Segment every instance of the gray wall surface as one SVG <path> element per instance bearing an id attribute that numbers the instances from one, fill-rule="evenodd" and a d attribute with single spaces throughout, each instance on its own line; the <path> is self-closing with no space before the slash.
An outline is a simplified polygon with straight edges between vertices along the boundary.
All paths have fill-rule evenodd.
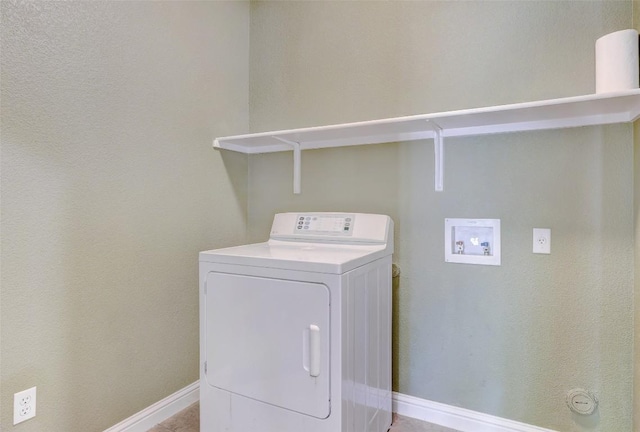
<path id="1" fill-rule="evenodd" d="M 594 93 L 594 43 L 599 36 L 640 23 L 638 0 L 579 2 L 252 2 L 1 2 L 0 51 L 1 111 L 0 194 L 0 430 L 78 432 L 103 430 L 192 382 L 198 378 L 197 251 L 265 239 L 274 213 L 281 211 L 355 211 L 391 214 L 396 223 L 396 261 L 403 271 L 394 293 L 394 388 L 403 393 L 566 432 L 632 430 L 633 352 L 634 270 L 640 272 L 637 248 L 640 238 L 638 175 L 640 168 L 640 125 L 622 125 L 445 140 L 445 192 L 433 192 L 433 148 L 430 140 L 303 152 L 303 195 L 291 194 L 291 154 L 246 156 L 211 150 L 211 139 L 216 136 L 416 114 Z M 444 217 L 501 218 L 503 261 L 498 268 L 443 263 Z M 570 414 L 563 402 L 567 389 L 582 387 L 595 391 L 601 402 L 598 414 L 587 419 Z M 12 427 L 12 394 L 38 385 L 38 416 L 22 425 Z M 552 255 L 531 255 L 531 228 L 552 228 Z"/>
<path id="2" fill-rule="evenodd" d="M 2 1 L 1 50 L 2 121 L 1 180 L 1 431 L 81 432 L 102 431 L 198 379 L 198 251 L 245 242 L 246 238 L 247 159 L 243 156 L 212 151 L 212 137 L 243 132 L 248 128 L 248 66 L 249 6 L 241 2 L 28 2 Z M 13 393 L 37 385 L 37 417 L 13 427 Z"/>
<path id="3" fill-rule="evenodd" d="M 634 395 L 633 399 L 634 403 L 634 430 L 640 430 L 640 322 L 637 318 L 640 314 L 640 283 L 638 275 L 640 275 L 640 252 L 639 248 L 640 242 L 640 143 L 640 120 L 635 122 L 634 135 L 635 142 L 634 145 L 634 206 L 635 246 L 634 250 L 635 256 L 634 281 L 635 290 L 634 291 L 634 357 Z"/>
<path id="4" fill-rule="evenodd" d="M 433 187 L 433 146 L 431 140 L 303 152 L 302 195 L 291 194 L 292 154 L 253 155 L 249 159 L 249 232 L 251 240 L 265 240 L 274 213 L 284 211 L 359 211 L 391 214 L 397 224 L 395 260 L 403 270 L 395 295 L 394 389 L 406 394 L 561 431 L 632 431 L 634 246 L 633 195 L 633 132 L 631 124 L 453 139 L 445 141 L 445 192 L 435 193 Z M 253 132 L 373 119 L 594 93 L 594 40 L 605 34 L 632 26 L 632 2 L 569 2 L 254 2 L 251 9 L 250 64 L 250 124 Z M 445 217 L 498 218 L 502 221 L 502 266 L 489 267 L 443 263 Z M 601 401 L 597 415 L 585 418 L 571 414 L 565 404 L 565 393 L 576 386 L 592 390 Z M 552 228 L 552 255 L 531 254 L 533 227 Z"/>
<path id="5" fill-rule="evenodd" d="M 634 254 L 635 258 L 634 279 L 635 290 L 634 294 L 634 347 L 635 351 L 634 360 L 634 430 L 640 430 L 640 318 L 640 280 L 640 120 L 634 123 L 634 221 L 635 233 Z M 633 0 L 633 27 L 640 32 L 640 0 Z"/>

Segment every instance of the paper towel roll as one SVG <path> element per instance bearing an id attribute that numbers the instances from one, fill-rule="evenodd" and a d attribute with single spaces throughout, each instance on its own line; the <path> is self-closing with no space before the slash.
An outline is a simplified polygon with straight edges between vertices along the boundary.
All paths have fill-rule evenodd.
<path id="1" fill-rule="evenodd" d="M 596 42 L 596 93 L 605 93 L 639 88 L 640 67 L 639 52 L 639 36 L 638 31 L 630 29 L 611 33 L 600 38 Z"/>

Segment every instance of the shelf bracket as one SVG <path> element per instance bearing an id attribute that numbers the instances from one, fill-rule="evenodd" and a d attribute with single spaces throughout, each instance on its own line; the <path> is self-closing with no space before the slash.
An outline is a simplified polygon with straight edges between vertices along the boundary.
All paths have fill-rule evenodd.
<path id="1" fill-rule="evenodd" d="M 292 141 L 276 136 L 272 136 L 272 138 L 291 146 L 293 150 L 293 194 L 301 194 L 301 144 L 298 142 Z"/>
<path id="2" fill-rule="evenodd" d="M 434 133 L 434 154 L 435 166 L 434 170 L 435 174 L 435 191 L 443 191 L 444 173 L 444 150 L 443 129 L 436 123 L 431 120 L 426 121 L 432 126 Z"/>

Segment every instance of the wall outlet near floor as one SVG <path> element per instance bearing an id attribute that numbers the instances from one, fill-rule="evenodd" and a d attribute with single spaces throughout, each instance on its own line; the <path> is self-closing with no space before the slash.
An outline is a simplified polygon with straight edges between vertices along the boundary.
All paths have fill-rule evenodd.
<path id="1" fill-rule="evenodd" d="M 551 229 L 543 228 L 533 228 L 533 253 L 540 254 L 551 254 Z"/>
<path id="2" fill-rule="evenodd" d="M 36 416 L 36 386 L 31 388 L 14 394 L 14 419 L 13 424 L 15 425 Z"/>
<path id="3" fill-rule="evenodd" d="M 572 412 L 582 415 L 589 415 L 593 414 L 598 406 L 598 400 L 594 394 L 586 389 L 576 388 L 571 390 L 567 393 L 566 400 L 567 405 Z"/>

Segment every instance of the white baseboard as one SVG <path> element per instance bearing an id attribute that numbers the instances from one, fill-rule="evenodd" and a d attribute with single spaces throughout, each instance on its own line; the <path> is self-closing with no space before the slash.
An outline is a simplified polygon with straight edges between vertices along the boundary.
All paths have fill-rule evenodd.
<path id="1" fill-rule="evenodd" d="M 392 397 L 393 401 L 393 411 L 401 415 L 421 420 L 465 432 L 558 432 L 552 430 L 522 423 L 449 405 L 422 399 L 394 392 Z M 188 386 L 111 427 L 103 432 L 146 432 L 157 424 L 162 422 L 199 400 L 199 382 L 194 382 Z"/>
<path id="2" fill-rule="evenodd" d="M 199 382 L 194 382 L 188 386 L 161 400 L 106 430 L 103 432 L 145 432 L 199 400 Z"/>
<path id="3" fill-rule="evenodd" d="M 514 421 L 453 406 L 422 399 L 393 392 L 393 411 L 401 415 L 418 419 L 464 432 L 558 432 L 552 430 Z"/>

